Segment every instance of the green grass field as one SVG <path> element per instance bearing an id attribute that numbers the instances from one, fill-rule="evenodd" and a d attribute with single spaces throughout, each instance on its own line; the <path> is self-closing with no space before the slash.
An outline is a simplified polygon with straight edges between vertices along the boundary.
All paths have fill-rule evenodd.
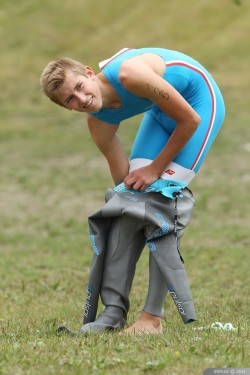
<path id="1" fill-rule="evenodd" d="M 131 1 L 93 0 L 89 2 L 82 0 L 60 2 L 56 0 L 37 2 L 29 0 L 11 1 L 1 0 L 0 9 L 0 80 L 1 84 L 0 97 L 0 244 L 1 248 L 0 273 L 0 375 L 90 374 L 107 375 L 151 374 L 194 375 L 202 374 L 206 368 L 225 367 L 250 367 L 249 314 L 249 225 L 250 219 L 249 190 L 250 176 L 249 167 L 250 145 L 249 132 L 250 74 L 249 65 L 250 5 L 248 1 L 160 0 L 156 3 L 148 0 Z M 223 92 L 227 109 L 227 115 L 223 128 L 198 176 L 191 186 L 196 198 L 196 206 L 191 223 L 183 239 L 182 247 L 199 321 L 189 326 L 183 326 L 171 298 L 166 299 L 164 319 L 164 334 L 160 336 L 126 337 L 113 333 L 80 337 L 56 336 L 56 327 L 64 323 L 77 330 L 81 325 L 82 311 L 92 253 L 88 236 L 87 217 L 102 205 L 105 190 L 112 185 L 105 162 L 91 141 L 83 116 L 62 109 L 53 105 L 40 93 L 39 78 L 42 70 L 49 60 L 62 56 L 69 56 L 97 68 L 97 63 L 124 47 L 137 47 L 160 46 L 181 51 L 191 55 L 205 65 L 215 77 Z M 139 262 L 131 297 L 130 323 L 134 321 L 143 305 L 147 289 L 148 252 L 146 248 Z M 120 127 L 120 136 L 129 152 L 139 121 L 139 116 Z M 209 325 L 215 321 L 230 322 L 238 329 L 234 332 L 200 331 L 193 328 Z"/>

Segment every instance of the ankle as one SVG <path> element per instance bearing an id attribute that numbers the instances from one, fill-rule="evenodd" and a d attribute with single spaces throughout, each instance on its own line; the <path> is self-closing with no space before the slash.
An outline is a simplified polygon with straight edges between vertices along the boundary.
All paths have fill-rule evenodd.
<path id="1" fill-rule="evenodd" d="M 139 320 L 147 321 L 151 323 L 154 327 L 159 327 L 161 324 L 161 317 L 153 315 L 145 311 L 143 311 L 140 313 Z"/>

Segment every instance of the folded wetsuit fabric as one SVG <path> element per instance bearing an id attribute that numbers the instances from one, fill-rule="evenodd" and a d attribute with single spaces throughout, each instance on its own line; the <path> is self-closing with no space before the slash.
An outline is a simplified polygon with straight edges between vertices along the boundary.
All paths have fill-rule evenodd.
<path id="1" fill-rule="evenodd" d="M 129 296 L 137 262 L 145 245 L 149 246 L 151 262 L 158 270 L 165 285 L 171 296 L 184 323 L 188 323 L 196 320 L 196 316 L 194 306 L 187 276 L 178 247 L 178 239 L 182 236 L 184 229 L 189 223 L 194 202 L 190 191 L 185 188 L 181 191 L 181 196 L 173 200 L 157 192 L 141 194 L 132 191 L 124 192 L 116 192 L 110 189 L 106 192 L 106 204 L 98 211 L 89 217 L 89 226 L 91 243 L 94 251 L 90 272 L 87 294 L 84 310 L 83 324 L 85 325 L 95 321 L 98 305 L 99 295 L 108 313 L 104 318 L 104 322 L 108 321 L 108 327 L 117 326 L 119 320 L 126 322 L 129 305 Z M 146 311 L 154 313 L 155 298 L 148 296 Z M 151 296 L 159 291 L 151 289 Z M 112 308 L 114 312 L 114 318 L 112 321 Z M 122 317 L 116 312 L 122 311 Z M 99 317 L 100 325 L 103 319 Z M 161 309 L 162 300 L 159 305 Z"/>

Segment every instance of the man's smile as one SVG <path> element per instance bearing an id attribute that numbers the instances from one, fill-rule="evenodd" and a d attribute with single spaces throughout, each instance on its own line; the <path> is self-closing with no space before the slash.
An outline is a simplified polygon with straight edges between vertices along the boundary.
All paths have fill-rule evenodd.
<path id="1" fill-rule="evenodd" d="M 85 108 L 85 109 L 90 107 L 92 104 L 93 100 L 93 96 L 91 96 L 90 100 L 82 107 Z"/>

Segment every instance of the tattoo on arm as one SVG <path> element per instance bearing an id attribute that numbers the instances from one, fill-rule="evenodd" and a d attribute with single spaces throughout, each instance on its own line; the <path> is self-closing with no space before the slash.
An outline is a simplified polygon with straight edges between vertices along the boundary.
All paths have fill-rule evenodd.
<path id="1" fill-rule="evenodd" d="M 163 99 L 167 100 L 169 99 L 169 95 L 168 93 L 163 91 L 164 90 L 161 90 L 158 88 L 151 85 L 147 83 L 148 88 L 152 91 L 157 95 L 161 96 Z"/>

